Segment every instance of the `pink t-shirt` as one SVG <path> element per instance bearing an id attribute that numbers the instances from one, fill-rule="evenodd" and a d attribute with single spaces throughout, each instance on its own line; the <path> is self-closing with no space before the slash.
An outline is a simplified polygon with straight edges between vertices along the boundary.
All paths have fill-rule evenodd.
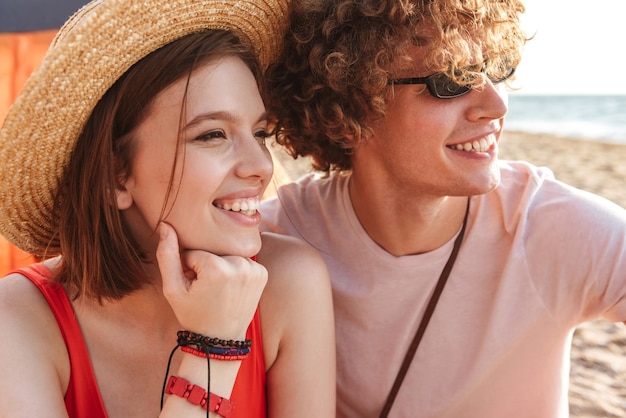
<path id="1" fill-rule="evenodd" d="M 600 317 L 619 322 L 626 319 L 626 211 L 609 201 L 557 182 L 549 170 L 518 162 L 501 162 L 502 183 L 489 194 L 472 197 L 466 234 L 451 275 L 391 411 L 390 417 L 433 418 L 543 418 L 568 417 L 569 352 L 574 328 L 585 321 Z M 303 238 L 321 252 L 329 268 L 333 289 L 336 322 L 338 418 L 377 418 L 406 351 L 422 317 L 424 309 L 452 249 L 454 239 L 429 253 L 399 257 L 389 254 L 369 238 L 356 217 L 348 193 L 349 174 L 333 174 L 327 180 L 310 175 L 282 187 L 277 198 L 262 202 L 263 229 Z"/>

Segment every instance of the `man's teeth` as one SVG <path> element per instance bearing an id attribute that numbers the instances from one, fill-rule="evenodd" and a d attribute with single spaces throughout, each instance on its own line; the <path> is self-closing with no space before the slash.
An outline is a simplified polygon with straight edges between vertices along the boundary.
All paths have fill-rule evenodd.
<path id="1" fill-rule="evenodd" d="M 226 202 L 221 205 L 215 205 L 218 207 L 225 210 L 236 212 L 240 212 L 247 215 L 252 215 L 256 213 L 260 205 L 260 202 L 258 198 L 250 198 L 248 199 L 238 200 L 230 202 Z"/>
<path id="2" fill-rule="evenodd" d="M 471 152 L 487 152 L 494 142 L 493 139 L 487 139 L 483 138 L 472 142 L 462 143 L 464 144 L 458 144 L 450 146 L 450 148 Z"/>

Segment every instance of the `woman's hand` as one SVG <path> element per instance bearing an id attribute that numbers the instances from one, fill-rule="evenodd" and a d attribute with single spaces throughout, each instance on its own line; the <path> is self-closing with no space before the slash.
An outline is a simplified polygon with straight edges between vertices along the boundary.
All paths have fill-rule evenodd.
<path id="1" fill-rule="evenodd" d="M 160 239 L 156 255 L 162 278 L 164 295 L 170 304 L 178 320 L 185 329 L 208 336 L 223 339 L 244 339 L 247 328 L 252 319 L 267 281 L 267 271 L 263 266 L 250 259 L 236 256 L 218 256 L 207 251 L 195 250 L 180 251 L 176 231 L 169 225 L 163 222 L 159 226 Z"/>

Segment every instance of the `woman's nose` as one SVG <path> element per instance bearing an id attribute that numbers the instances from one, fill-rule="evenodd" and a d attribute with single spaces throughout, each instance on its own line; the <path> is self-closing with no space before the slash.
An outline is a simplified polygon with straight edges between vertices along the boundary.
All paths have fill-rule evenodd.
<path id="1" fill-rule="evenodd" d="M 261 141 L 253 135 L 242 141 L 242 146 L 238 149 L 239 157 L 239 163 L 236 168 L 236 173 L 239 177 L 246 178 L 257 177 L 264 180 L 271 178 L 273 171 L 273 163 L 269 151 Z"/>

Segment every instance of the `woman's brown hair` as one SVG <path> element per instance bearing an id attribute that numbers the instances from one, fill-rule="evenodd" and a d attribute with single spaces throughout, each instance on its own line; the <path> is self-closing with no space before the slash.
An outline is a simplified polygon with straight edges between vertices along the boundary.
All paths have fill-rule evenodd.
<path id="1" fill-rule="evenodd" d="M 59 226 L 58 235 L 61 248 L 61 267 L 55 279 L 71 290 L 74 298 L 82 295 L 95 298 L 101 302 L 103 298 L 120 299 L 150 282 L 143 269 L 149 258 L 135 241 L 124 224 L 116 203 L 116 188 L 120 181 L 131 174 L 133 157 L 133 131 L 146 117 L 151 103 L 158 93 L 178 80 L 189 77 L 194 69 L 223 57 L 234 56 L 241 58 L 259 80 L 256 61 L 251 52 L 230 32 L 213 30 L 186 36 L 153 52 L 131 67 L 107 92 L 94 109 L 78 141 L 56 197 Z"/>

